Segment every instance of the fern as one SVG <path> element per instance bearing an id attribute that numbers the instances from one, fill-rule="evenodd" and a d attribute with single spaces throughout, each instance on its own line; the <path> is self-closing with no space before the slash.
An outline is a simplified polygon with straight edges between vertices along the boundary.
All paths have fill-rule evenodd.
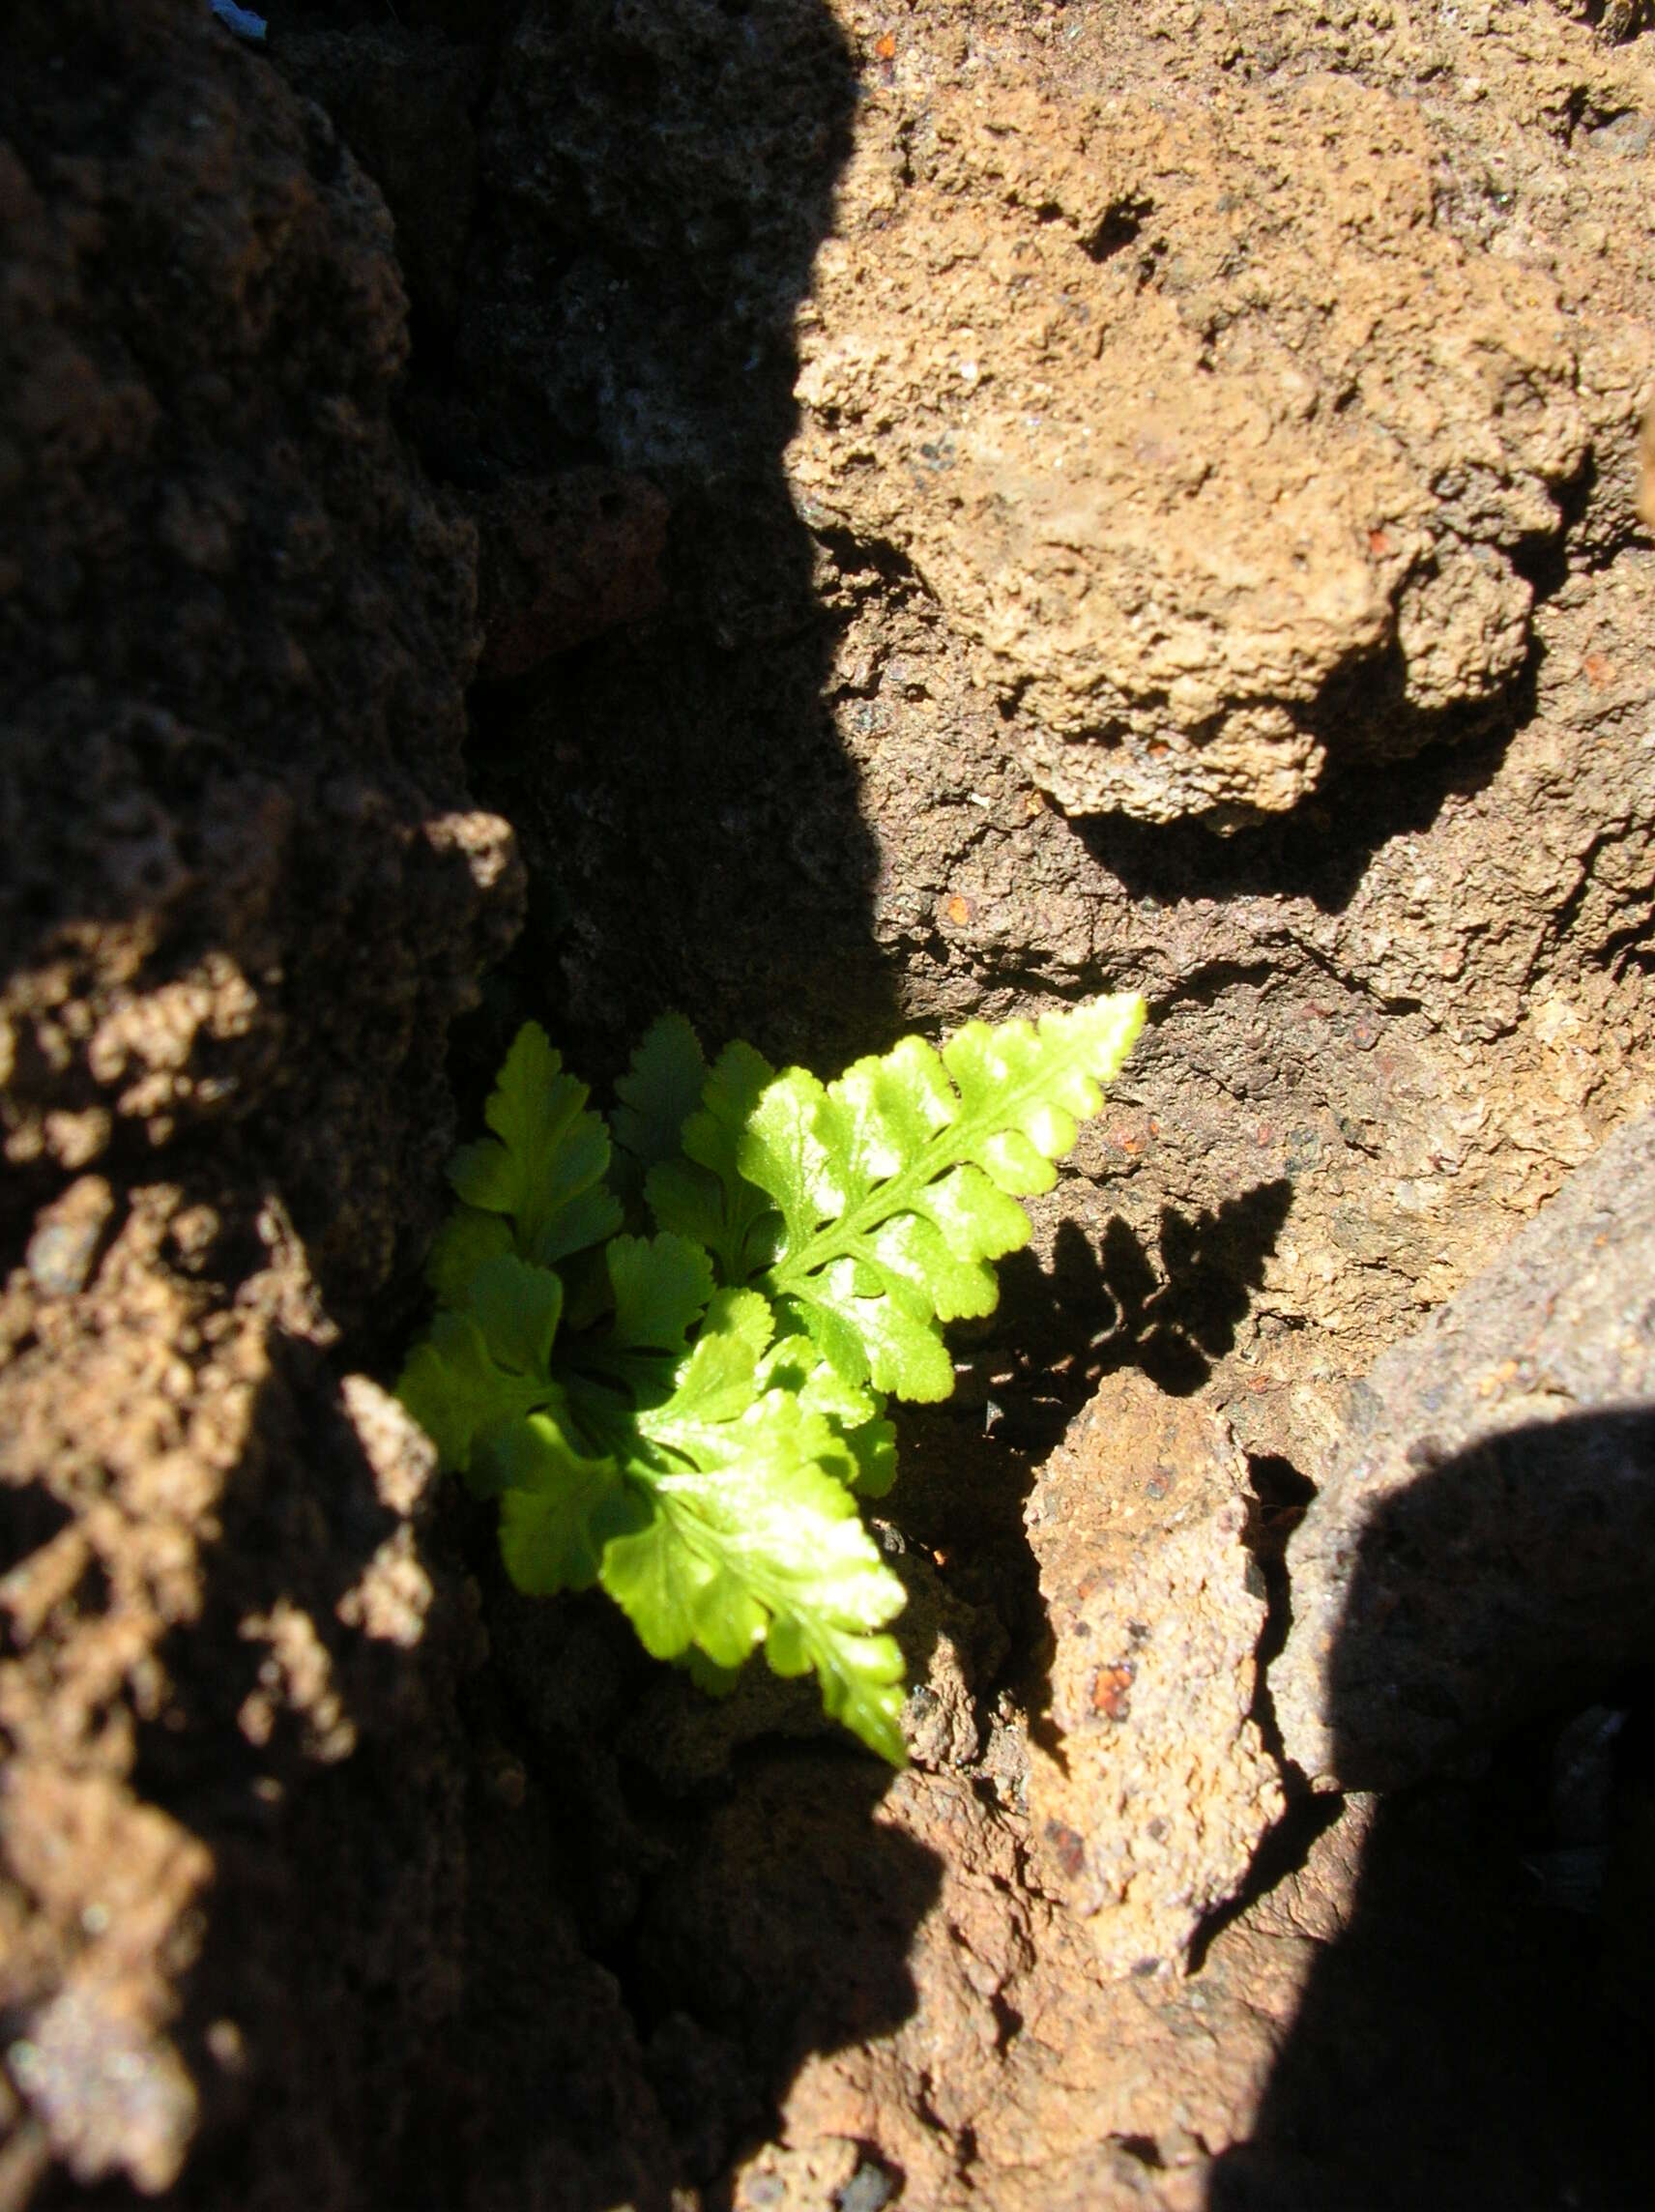
<path id="1" fill-rule="evenodd" d="M 426 1269 L 439 1310 L 400 1379 L 401 1399 L 478 1496 L 498 1498 L 503 1559 L 516 1586 L 534 1594 L 601 1586 L 627 1615 L 648 1650 L 720 1687 L 761 1644 L 778 1674 L 816 1672 L 827 1710 L 883 1757 L 901 1764 L 902 1659 L 888 1629 L 904 1596 L 858 1514 L 857 1500 L 888 1490 L 896 1463 L 886 1395 L 937 1402 L 952 1387 L 943 1324 L 993 1310 L 996 1261 L 1029 1239 L 1021 1197 L 1044 1190 L 1143 1026 L 1143 1000 L 1122 996 L 996 1028 L 973 1022 L 937 1051 L 914 1036 L 825 1086 L 800 1068 L 777 1073 L 750 1046 L 731 1045 L 710 1068 L 682 1017 L 658 1021 L 640 1044 L 607 1124 L 536 1024 L 518 1033 L 485 1111 L 492 1135 L 460 1150 L 449 1170 L 459 1203 L 434 1243 Z"/>

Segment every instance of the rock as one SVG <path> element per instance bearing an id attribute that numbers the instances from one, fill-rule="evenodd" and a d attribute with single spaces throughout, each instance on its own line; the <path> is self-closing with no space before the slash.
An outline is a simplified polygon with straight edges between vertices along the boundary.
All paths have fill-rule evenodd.
<path id="1" fill-rule="evenodd" d="M 520 479 L 477 503 L 480 546 L 479 609 L 486 636 L 479 673 L 487 679 L 506 679 L 527 674 L 551 656 L 618 624 L 637 621 L 658 609 L 666 597 L 661 566 L 666 547 L 668 501 L 645 480 L 588 468 L 542 482 Z"/>
<path id="2" fill-rule="evenodd" d="M 1434 222 L 1436 149 L 1416 100 L 1341 75 L 1296 75 L 1288 87 L 1220 73 L 1202 88 L 1064 85 L 987 43 L 953 81 L 908 35 L 885 87 L 874 87 L 801 337 L 801 424 L 787 465 L 808 518 L 900 549 L 979 653 L 980 679 L 1001 695 L 1035 776 L 1071 812 L 1230 820 L 1291 809 L 1318 785 L 1330 753 L 1396 757 L 1510 687 L 1531 648 L 1528 549 L 1561 532 L 1558 495 L 1587 452 L 1573 333 L 1555 287 L 1542 272 L 1466 246 Z"/>
<path id="3" fill-rule="evenodd" d="M 1283 19 L 1259 1 L 1172 15 L 943 0 L 889 25 L 870 0 L 796 1 L 727 16 L 710 0 L 604 16 L 540 11 L 503 67 L 457 388 L 496 473 L 551 476 L 585 459 L 671 488 L 670 606 L 646 624 L 603 632 L 491 709 L 477 772 L 546 886 L 512 969 L 524 1015 L 557 994 L 557 1026 L 582 1066 L 617 1065 L 662 1004 L 691 1006 L 711 1042 L 736 1033 L 828 1073 L 904 1029 L 1025 1014 L 1091 991 L 1145 988 L 1156 1017 L 1059 1193 L 1035 1204 L 1035 1245 L 1007 1268 L 992 1355 L 1032 1378 L 1062 1359 L 1092 1360 L 1112 1310 L 1111 1363 L 1173 1347 L 1190 1378 L 1225 1361 L 1221 1396 L 1245 1449 L 1311 1464 L 1349 1381 L 1471 1276 L 1617 1122 L 1655 1102 L 1655 970 L 1627 952 L 1647 928 L 1655 868 L 1655 751 L 1645 742 L 1654 552 L 1636 513 L 1637 435 L 1655 367 L 1655 280 L 1638 165 L 1569 125 L 1575 87 L 1596 116 L 1655 114 L 1655 41 L 1605 53 L 1582 28 L 1520 0 L 1464 16 Z M 1556 526 L 1517 547 L 1536 647 L 1514 687 L 1436 721 L 1445 740 L 1407 768 L 1355 756 L 1293 809 L 1220 842 L 1200 820 L 1067 819 L 1036 785 L 1031 741 L 936 579 L 886 538 L 762 504 L 788 435 L 828 466 L 846 497 L 886 466 L 873 422 L 789 412 L 793 348 L 732 330 L 698 302 L 788 303 L 808 351 L 819 297 L 899 347 L 911 294 L 891 276 L 904 228 L 944 219 L 920 160 L 933 124 L 980 131 L 1001 87 L 1035 87 L 1053 124 L 1128 94 L 1194 131 L 1208 100 L 1316 115 L 1330 82 L 1425 135 L 1432 206 L 1421 249 L 1527 297 L 1532 279 L 1558 287 L 1593 456 Z M 1326 734 L 1336 769 L 1379 714 L 1379 663 L 1360 662 Z M 979 198 L 942 285 L 966 285 L 1010 213 Z M 747 197 L 758 176 L 832 224 L 809 277 L 811 232 Z M 859 73 L 855 164 L 830 209 L 850 68 Z M 1065 229 L 1067 267 L 1089 285 L 1132 261 L 1090 262 Z M 1330 471 L 1349 408 L 1308 425 Z M 936 491 L 902 495 L 941 534 Z"/>
<path id="4" fill-rule="evenodd" d="M 745 1774 L 742 1799 L 716 1808 L 652 1906 L 642 1955 L 653 1983 L 741 2041 L 777 2105 L 773 2140 L 741 2151 L 730 2176 L 731 2201 L 750 2212 L 837 2212 L 857 2169 L 901 2173 L 907 2198 L 940 2212 L 1115 2212 L 1126 2206 L 1198 2212 L 1207 2159 L 1245 2133 L 1317 1945 L 1300 1936 L 1237 1947 L 1235 1928 L 1222 1932 L 1199 1979 L 1103 1980 L 1088 1932 L 1031 1879 L 1028 1822 L 994 1808 L 967 1776 L 909 1772 L 871 1795 L 839 1758 L 817 1753 L 761 1757 Z"/>
<path id="5" fill-rule="evenodd" d="M 659 0 L 582 15 L 554 0 L 531 0 L 513 11 L 481 136 L 482 188 L 493 203 L 459 324 L 457 367 L 497 430 L 509 427 L 516 474 L 529 439 L 623 468 L 723 469 L 741 477 L 771 470 L 790 419 L 785 365 L 792 317 L 824 226 L 857 93 L 846 32 L 822 0 L 787 0 L 733 19 L 707 0 Z"/>
<path id="6" fill-rule="evenodd" d="M 471 806 L 458 760 L 475 625 L 475 538 L 412 467 L 391 422 L 392 389 L 407 359 L 406 306 L 383 203 L 327 123 L 200 11 L 139 10 L 129 20 L 165 22 L 164 56 L 128 20 L 104 41 L 105 66 L 72 84 L 41 50 L 42 108 L 11 68 L 0 114 L 0 247 L 15 306 L 0 335 L 0 507 L 11 584 L 0 578 L 6 742 L 0 765 L 0 830 L 12 861 L 0 889 L 0 1129 L 18 1202 L 48 1203 L 58 1182 L 131 1138 L 152 1157 L 177 1136 L 259 1126 L 273 1174 L 342 1318 L 386 1279 L 398 1229 L 391 1189 L 433 1176 L 445 1143 L 446 1094 L 436 1043 L 516 922 L 522 886 L 509 827 Z M 139 120 L 122 107 L 127 37 L 154 61 Z M 144 227 L 163 210 L 171 244 Z"/>
<path id="7" fill-rule="evenodd" d="M 455 44 L 432 27 L 405 27 L 395 19 L 345 30 L 298 31 L 284 26 L 272 50 L 276 65 L 306 97 L 320 103 L 383 193 L 395 226 L 398 260 L 416 311 L 445 333 L 455 317 L 476 204 L 479 159 L 475 120 L 489 72 L 489 54 L 482 44 Z"/>
<path id="8" fill-rule="evenodd" d="M 0 1988 L 18 2103 L 0 2194 L 20 2204 L 30 2159 L 86 2182 L 221 2201 L 211 2156 L 231 2143 L 241 2202 L 346 2201 L 353 2129 L 378 2136 L 361 2169 L 375 2171 L 411 2101 L 407 2074 L 451 1998 L 460 1924 L 453 1581 L 425 1543 L 430 1450 L 382 1391 L 330 1364 L 342 1328 L 367 1320 L 442 1204 L 437 1170 L 451 1128 L 445 1036 L 514 929 L 522 883 L 508 824 L 472 806 L 460 761 L 475 628 L 475 535 L 425 483 L 392 420 L 408 348 L 406 305 L 384 204 L 327 121 L 198 5 L 22 2 L 0 28 Z"/>
<path id="9" fill-rule="evenodd" d="M 1246 1465 L 1221 1418 L 1127 1370 L 1103 1384 L 1039 1475 L 1027 1513 L 1054 1637 L 1049 1722 L 1036 1724 L 1029 1791 L 1031 1821 L 1047 1881 L 1089 1925 L 1105 1972 L 1119 1975 L 1176 1971 L 1204 1915 L 1237 1889 L 1263 1836 L 1284 1808 L 1279 1780 L 1252 1715 L 1257 1647 L 1267 1607 L 1245 1543 Z"/>
<path id="10" fill-rule="evenodd" d="M 1655 1654 L 1655 1115 L 1621 1128 L 1483 1273 L 1372 1369 L 1321 1489 L 1288 1549 L 1293 1626 L 1269 1678 L 1286 1751 L 1321 1789 L 1392 1789 L 1477 1753 L 1530 1709 Z"/>

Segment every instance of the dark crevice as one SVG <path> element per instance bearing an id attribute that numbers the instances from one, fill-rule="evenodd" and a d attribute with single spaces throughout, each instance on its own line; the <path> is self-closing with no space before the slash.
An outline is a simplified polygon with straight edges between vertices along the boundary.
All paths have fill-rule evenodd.
<path id="1" fill-rule="evenodd" d="M 1270 1690 L 1269 1670 L 1286 1645 L 1292 1619 L 1291 1583 L 1286 1556 L 1288 1543 L 1316 1494 L 1315 1484 L 1285 1458 L 1278 1455 L 1248 1455 L 1252 1492 L 1242 1534 L 1266 1600 L 1265 1621 L 1255 1653 L 1255 1683 L 1250 1714 L 1267 1750 L 1294 1794 L 1308 1785 L 1287 1753 Z"/>
<path id="2" fill-rule="evenodd" d="M 1154 210 L 1154 201 L 1144 193 L 1127 192 L 1111 201 L 1096 223 L 1080 241 L 1084 252 L 1093 263 L 1105 263 L 1137 240 L 1145 222 Z"/>
<path id="3" fill-rule="evenodd" d="M 1526 536 L 1507 552 L 1511 568 L 1532 586 L 1537 606 L 1555 596 L 1567 580 L 1572 568 L 1570 542 L 1585 515 L 1599 480 L 1595 456 L 1589 449 L 1573 475 L 1552 488 L 1559 515 L 1554 529 Z"/>
<path id="4" fill-rule="evenodd" d="M 907 553 L 886 539 L 859 538 L 848 529 L 814 525 L 813 537 L 843 578 L 854 579 L 871 571 L 898 604 L 913 597 L 932 598 L 923 577 Z"/>
<path id="5" fill-rule="evenodd" d="M 46 1545 L 75 1519 L 73 1510 L 38 1481 L 16 1485 L 9 1482 L 0 1487 L 0 1575 L 5 1575 Z"/>
<path id="6" fill-rule="evenodd" d="M 1262 1841 L 1241 1889 L 1205 1921 L 1191 1948 L 1191 1972 L 1198 1971 L 1216 1935 L 1304 1862 L 1313 1844 L 1336 1817 L 1343 1800 L 1312 1794 L 1307 1777 L 1287 1753 L 1270 1690 L 1269 1670 L 1286 1645 L 1292 1618 L 1286 1546 L 1316 1494 L 1316 1485 L 1284 1456 L 1249 1454 L 1251 1493 L 1242 1537 L 1266 1603 L 1265 1620 L 1255 1652 L 1254 1689 L 1249 1714 L 1282 1777 L 1288 1799 L 1287 1810 Z"/>

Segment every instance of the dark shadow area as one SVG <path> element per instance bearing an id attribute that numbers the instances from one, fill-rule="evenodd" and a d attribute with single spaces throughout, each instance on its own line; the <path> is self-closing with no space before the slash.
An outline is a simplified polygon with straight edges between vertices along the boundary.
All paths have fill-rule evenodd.
<path id="1" fill-rule="evenodd" d="M 1135 899 L 1172 907 L 1194 896 L 1223 901 L 1244 897 L 1308 897 L 1322 913 L 1343 913 L 1379 848 L 1396 836 L 1427 830 L 1450 795 L 1474 796 L 1494 780 L 1521 713 L 1494 736 L 1482 731 L 1454 745 L 1442 740 L 1398 773 L 1395 764 L 1330 767 L 1316 794 L 1286 816 L 1220 835 L 1194 819 L 1160 826 L 1118 817 L 1076 818 L 1072 826 L 1090 855 L 1121 881 Z"/>
<path id="2" fill-rule="evenodd" d="M 1454 1456 L 1442 1459 L 1427 1435 L 1408 1454 L 1418 1478 L 1379 1505 L 1362 1534 L 1325 1679 L 1340 1773 L 1350 1788 L 1394 1789 L 1482 1751 L 1529 1708 L 1587 1698 L 1606 1675 L 1655 1650 L 1655 1586 L 1641 1563 L 1655 1555 L 1655 1409 L 1597 1412 L 1496 1433 Z"/>
<path id="3" fill-rule="evenodd" d="M 389 196 L 417 313 L 404 417 L 428 470 L 479 522 L 484 653 L 472 703 L 471 783 L 479 800 L 513 822 L 532 884 L 526 930 L 453 1046 L 462 1111 L 522 1018 L 539 1017 L 591 1080 L 612 1074 L 648 1020 L 668 1005 L 691 1012 L 712 1047 L 743 1034 L 773 1057 L 831 1067 L 897 1033 L 893 982 L 874 944 L 870 896 L 879 862 L 824 692 L 832 634 L 813 587 L 814 543 L 792 507 L 780 460 L 797 420 L 794 321 L 850 143 L 857 63 L 822 0 L 668 0 L 645 9 L 529 4 L 475 19 L 433 1 L 338 30 L 312 7 L 276 7 L 272 51 L 303 88 L 323 99 Z"/>
<path id="4" fill-rule="evenodd" d="M 140 1728 L 131 1788 L 211 1851 L 212 1872 L 195 1916 L 201 1947 L 179 1980 L 181 2014 L 170 2032 L 199 2098 L 190 2161 L 168 2201 L 184 2208 L 264 2201 L 276 2182 L 280 2202 L 372 2201 L 422 2212 L 532 2204 L 669 2212 L 678 2187 L 714 2184 L 740 2143 L 766 2132 L 775 2097 L 806 2056 L 897 2027 L 917 2002 L 907 1958 L 914 1930 L 935 1902 L 941 1872 L 932 1854 L 874 1818 L 888 1771 L 824 1729 L 816 1688 L 750 1674 L 792 1700 L 794 1725 L 729 1755 L 681 1788 L 652 1742 L 652 1716 L 680 1687 L 602 1596 L 532 1601 L 506 1584 L 493 1539 L 494 1509 L 441 1482 L 414 1550 L 435 1596 L 413 1642 L 365 1634 L 351 1596 L 396 1528 L 321 1349 L 277 1333 L 202 1567 L 202 1610 L 159 1647 L 165 1707 Z M 682 1682 L 691 1726 L 726 1711 Z M 337 2161 L 360 2146 L 361 2171 L 342 2177 Z"/>
<path id="5" fill-rule="evenodd" d="M 650 1660 L 621 1613 L 599 1592 L 550 1602 L 515 1592 L 493 1555 L 492 1511 L 451 1498 L 444 1510 L 479 1571 L 491 1660 L 462 1687 L 460 1722 L 472 1761 L 462 1984 L 454 2019 L 419 2066 L 415 2118 L 401 2149 L 395 2202 L 441 2212 L 456 2204 L 518 2205 L 556 2181 L 558 2202 L 595 2208 L 623 2200 L 664 2212 L 673 2187 L 713 2187 L 742 2144 L 767 2135 L 776 2100 L 806 2056 L 899 2027 L 917 2002 L 907 1951 L 940 1886 L 934 1855 L 875 1818 L 889 1773 L 824 1721 L 815 1680 L 779 1680 L 756 1658 L 727 1700 L 711 1700 L 682 1674 Z"/>
<path id="6" fill-rule="evenodd" d="M 780 461 L 797 421 L 794 322 L 850 144 L 858 63 L 823 0 L 655 0 L 641 8 L 544 0 L 469 14 L 441 0 L 333 12 L 272 0 L 273 58 L 325 105 L 391 204 L 415 313 L 402 420 L 427 469 L 479 529 L 481 661 L 469 699 L 468 778 L 478 803 L 511 820 L 530 879 L 526 928 L 451 1040 L 450 1074 L 468 1126 L 519 1023 L 542 1021 L 573 1069 L 602 1091 L 656 1012 L 688 1012 L 711 1050 L 742 1035 L 772 1057 L 830 1069 L 899 1033 L 893 980 L 871 926 L 877 855 L 826 695 L 833 634 L 815 589 L 816 546 L 793 509 Z M 824 1727 L 815 1683 L 777 1682 L 758 1661 L 723 1707 L 649 1662 L 608 1601 L 524 1601 L 500 1573 L 492 1511 L 447 1499 L 442 1528 L 474 1578 L 492 1659 L 463 1685 L 463 1732 L 481 1772 L 467 1813 L 468 1900 L 456 2019 L 421 2072 L 394 2200 L 408 2205 L 664 2209 L 670 2185 L 711 2183 L 807 2055 L 895 2027 L 915 2004 L 905 1955 L 940 1878 L 932 1856 L 871 1819 L 889 1776 Z M 922 1677 L 935 1631 L 917 1601 L 903 1623 L 909 1666 Z"/>
<path id="7" fill-rule="evenodd" d="M 272 1329 L 269 1374 L 254 1389 L 246 1431 L 214 1516 L 218 1529 L 200 1557 L 201 1608 L 159 1645 L 154 1668 L 161 1703 L 139 1727 L 131 1787 L 208 1848 L 212 1868 L 193 1918 L 199 1947 L 180 1980 L 181 2017 L 170 2030 L 199 2097 L 189 2166 L 166 2201 L 185 2206 L 265 2201 L 277 2173 L 282 2201 L 324 2200 L 339 2185 L 339 2146 L 387 2142 L 406 2125 L 416 2067 L 443 2013 L 456 1950 L 464 1766 L 447 1697 L 461 1621 L 453 1582 L 437 1569 L 434 1604 L 399 1637 L 366 1632 L 360 1597 L 375 1555 L 400 1526 L 339 1398 L 338 1377 L 324 1349 Z M 165 1543 L 165 1523 L 133 1529 L 135 1545 Z"/>
<path id="8" fill-rule="evenodd" d="M 5 1575 L 45 1546 L 72 1524 L 73 1512 L 38 1480 L 18 1484 L 9 1480 L 0 1485 L 0 1577 Z M 15 1643 L 15 1637 L 8 1635 L 7 1642 Z"/>
<path id="9" fill-rule="evenodd" d="M 1649 1550 L 1629 1534 L 1628 1491 L 1655 1499 L 1655 1412 L 1610 1412 L 1509 1432 L 1435 1468 L 1377 1514 L 1362 1540 L 1331 1670 L 1338 1771 L 1352 1778 L 1404 1770 L 1406 1743 L 1434 1775 L 1379 1801 L 1352 1900 L 1336 1900 L 1343 1931 L 1319 1956 L 1250 2139 L 1218 2160 L 1207 2198 L 1212 2212 L 1324 2212 L 1426 2206 L 1612 2212 L 1649 2201 L 1645 2125 L 1655 2029 L 1655 1675 L 1648 1662 L 1655 1620 L 1629 1617 L 1628 1589 Z M 1288 1870 L 1300 1864 L 1325 1811 L 1312 1803 L 1293 1810 L 1263 1847 Z M 1511 1528 L 1511 1552 L 1480 1562 L 1455 1551 L 1449 1532 L 1486 1523 L 1493 1499 Z M 1624 1535 L 1617 1584 L 1608 1555 L 1612 1527 Z M 1456 1609 L 1465 1632 L 1441 1629 Z"/>
<path id="10" fill-rule="evenodd" d="M 1061 1758 L 1057 1739 L 1041 1732 L 1050 1699 L 1050 1632 L 1024 1513 L 1040 1467 L 1105 1376 L 1135 1366 L 1171 1396 L 1193 1395 L 1229 1350 L 1291 1208 L 1292 1185 L 1286 1179 L 1263 1184 L 1195 1217 L 1164 1208 L 1154 1258 L 1118 1215 L 1095 1246 L 1077 1222 L 1061 1224 L 1047 1269 L 1023 1251 L 1000 1266 L 1003 1295 L 989 1335 L 961 1343 L 956 1397 L 943 1408 L 897 1407 L 902 1472 L 891 1509 L 911 1544 L 931 1556 L 948 1591 L 1004 1631 L 1003 1644 L 980 1654 L 976 1698 L 985 1714 L 1004 1690 L 1047 1749 Z M 1287 1635 L 1286 1541 L 1303 1510 L 1310 1487 L 1285 1462 L 1255 1462 L 1246 1538 L 1271 1599 L 1265 1643 Z M 1278 1739 L 1261 1674 L 1256 1714 L 1268 1739 Z"/>

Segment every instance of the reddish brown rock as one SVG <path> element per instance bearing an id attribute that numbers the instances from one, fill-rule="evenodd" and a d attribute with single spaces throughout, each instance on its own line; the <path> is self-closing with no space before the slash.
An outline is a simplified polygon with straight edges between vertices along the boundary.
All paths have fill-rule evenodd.
<path id="1" fill-rule="evenodd" d="M 513 930 L 521 888 L 509 827 L 471 804 L 459 762 L 474 626 L 474 538 L 420 477 L 391 422 L 408 337 L 385 207 L 328 125 L 196 6 L 13 7 L 0 33 L 0 1998 L 8 2023 L 4 2192 L 14 2204 L 44 2180 L 213 2193 L 212 2156 L 245 2130 L 244 2202 L 341 2201 L 349 2129 L 406 2110 L 406 2068 L 447 2002 L 457 1937 L 452 1578 L 426 1557 L 429 1447 L 370 1382 L 341 1383 L 328 1353 L 420 1239 L 448 1131 L 445 1033 Z"/>
<path id="2" fill-rule="evenodd" d="M 1046 1880 L 1087 1925 L 1108 1974 L 1176 1972 L 1204 1916 L 1239 1887 L 1261 1840 L 1284 1807 L 1279 1778 L 1253 1718 L 1257 1645 L 1266 1617 L 1263 1587 L 1243 1540 L 1248 1496 L 1245 1464 L 1223 1419 L 1190 1401 L 1167 1397 L 1145 1377 L 1130 1371 L 1107 1380 L 1039 1475 L 1027 1513 L 1051 1625 L 1050 1710 L 1037 1721 L 1029 1788 L 1030 1816 Z"/>

